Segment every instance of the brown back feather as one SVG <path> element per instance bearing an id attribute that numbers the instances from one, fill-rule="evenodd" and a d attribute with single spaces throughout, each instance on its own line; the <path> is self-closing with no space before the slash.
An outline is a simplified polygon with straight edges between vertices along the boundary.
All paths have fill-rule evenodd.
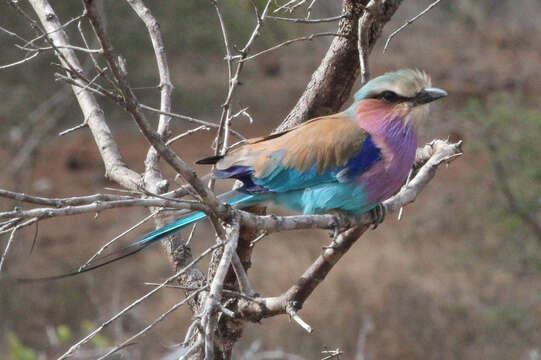
<path id="1" fill-rule="evenodd" d="M 343 113 L 315 118 L 285 132 L 264 137 L 250 139 L 231 150 L 221 159 L 217 163 L 217 169 L 225 169 L 235 165 L 252 166 L 255 171 L 255 176 L 263 177 L 281 164 L 286 168 L 294 168 L 300 172 L 304 172 L 314 164 L 317 164 L 317 172 L 322 173 L 331 168 L 345 165 L 350 158 L 360 151 L 362 144 L 367 134 L 350 117 Z"/>

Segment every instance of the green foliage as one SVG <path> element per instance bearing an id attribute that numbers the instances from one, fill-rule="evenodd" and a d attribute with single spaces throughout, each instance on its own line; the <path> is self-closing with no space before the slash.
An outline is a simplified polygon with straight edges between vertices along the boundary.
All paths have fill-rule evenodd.
<path id="1" fill-rule="evenodd" d="M 38 358 L 37 352 L 35 350 L 24 345 L 14 332 L 8 332 L 6 335 L 7 344 L 8 348 L 8 358 L 6 359 L 13 360 L 37 360 Z"/>
<path id="2" fill-rule="evenodd" d="M 69 342 L 74 338 L 70 329 L 67 325 L 58 325 L 56 329 L 57 330 L 57 334 L 58 340 L 60 344 L 65 344 Z"/>

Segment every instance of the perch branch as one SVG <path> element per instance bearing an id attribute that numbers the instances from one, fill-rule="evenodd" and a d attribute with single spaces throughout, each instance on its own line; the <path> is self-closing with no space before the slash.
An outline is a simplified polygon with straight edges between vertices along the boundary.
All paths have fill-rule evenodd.
<path id="1" fill-rule="evenodd" d="M 346 226 L 347 230 L 343 231 L 335 240 L 333 245 L 326 248 L 316 260 L 304 273 L 293 286 L 280 296 L 268 298 L 260 298 L 260 303 L 240 302 L 238 312 L 242 318 L 253 321 L 258 321 L 262 318 L 286 313 L 291 310 L 298 311 L 312 292 L 325 278 L 332 268 L 359 237 L 363 232 L 367 230 L 372 220 L 368 213 L 357 217 L 348 217 L 344 219 L 346 223 L 338 224 L 336 218 L 333 219 L 336 223 L 326 222 L 332 219 L 330 215 L 325 215 L 321 217 L 314 215 L 308 216 L 304 219 L 288 217 L 276 222 L 270 217 L 259 217 L 266 219 L 257 225 L 259 229 L 265 229 L 265 223 L 269 222 L 267 232 L 279 228 L 293 227 L 298 228 L 304 227 L 308 228 L 318 223 L 318 227 Z M 417 163 L 420 167 L 413 179 L 399 193 L 382 203 L 387 212 L 391 213 L 414 201 L 420 192 L 424 189 L 434 176 L 438 167 L 455 159 L 461 155 L 461 142 L 450 144 L 446 141 L 436 140 L 418 151 Z M 310 217 L 310 221 L 303 222 Z M 303 221 L 302 226 L 299 221 Z"/>

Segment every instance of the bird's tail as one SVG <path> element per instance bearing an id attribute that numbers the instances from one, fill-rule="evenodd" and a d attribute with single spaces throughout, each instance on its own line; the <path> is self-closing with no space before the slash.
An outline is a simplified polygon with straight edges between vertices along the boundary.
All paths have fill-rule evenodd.
<path id="1" fill-rule="evenodd" d="M 197 223 L 203 220 L 208 216 L 203 212 L 191 212 L 178 220 L 163 227 L 153 231 L 147 234 L 139 240 L 119 250 L 98 258 L 98 262 L 94 265 L 69 273 L 45 278 L 19 279 L 17 280 L 24 282 L 59 279 L 76 275 L 93 270 L 117 261 L 132 255 L 157 242 L 162 239 L 175 233 L 190 225 Z M 219 200 L 237 208 L 242 208 L 256 204 L 262 200 L 261 196 L 255 195 L 245 194 L 234 190 L 217 196 Z"/>
<path id="2" fill-rule="evenodd" d="M 207 215 L 202 212 L 192 212 L 178 220 L 163 227 L 149 233 L 139 240 L 128 246 L 136 246 L 155 242 L 175 233 L 188 226 L 199 222 L 206 219 Z M 257 195 L 253 195 L 241 193 L 235 190 L 218 195 L 219 200 L 235 207 L 242 208 L 252 205 L 257 202 Z"/>

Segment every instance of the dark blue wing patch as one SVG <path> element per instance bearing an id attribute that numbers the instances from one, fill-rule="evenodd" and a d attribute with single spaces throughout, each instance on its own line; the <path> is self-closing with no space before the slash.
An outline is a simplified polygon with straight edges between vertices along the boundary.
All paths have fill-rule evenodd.
<path id="1" fill-rule="evenodd" d="M 344 169 L 339 172 L 336 177 L 339 182 L 347 182 L 364 172 L 374 164 L 382 159 L 381 151 L 374 143 L 371 135 L 368 135 L 364 142 L 360 152 L 349 160 Z"/>
<path id="2" fill-rule="evenodd" d="M 268 192 L 268 189 L 260 185 L 255 184 L 252 179 L 253 169 L 247 166 L 242 166 L 236 165 L 223 170 L 215 169 L 214 172 L 214 176 L 221 179 L 228 178 L 236 179 L 242 182 L 243 186 L 237 190 L 251 194 L 258 194 Z"/>

